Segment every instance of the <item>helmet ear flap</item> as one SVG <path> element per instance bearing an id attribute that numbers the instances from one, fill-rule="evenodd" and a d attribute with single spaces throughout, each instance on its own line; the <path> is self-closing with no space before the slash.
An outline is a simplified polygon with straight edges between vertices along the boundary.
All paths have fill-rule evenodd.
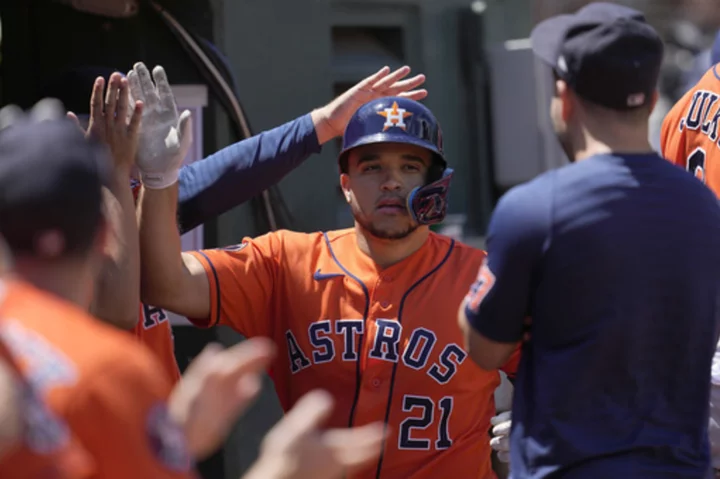
<path id="1" fill-rule="evenodd" d="M 424 186 L 415 188 L 408 197 L 407 202 L 407 207 L 414 221 L 422 225 L 430 225 L 442 222 L 447 212 L 449 187 L 453 174 L 453 170 L 448 168 L 443 168 L 441 177 L 434 181 L 428 183 Z"/>

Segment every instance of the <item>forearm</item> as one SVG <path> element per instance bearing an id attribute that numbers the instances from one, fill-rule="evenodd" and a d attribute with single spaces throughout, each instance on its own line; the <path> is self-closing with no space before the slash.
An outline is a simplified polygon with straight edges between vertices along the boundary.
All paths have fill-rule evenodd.
<path id="1" fill-rule="evenodd" d="M 138 307 L 140 299 L 139 238 L 133 197 L 129 182 L 129 171 L 121 169 L 114 174 L 108 197 L 108 212 L 114 232 L 114 244 L 104 264 L 96 287 L 91 310 L 92 314 L 100 319 L 117 327 L 129 330 L 136 326 L 138 319 Z"/>
<path id="2" fill-rule="evenodd" d="M 138 215 L 140 246 L 142 258 L 140 267 L 141 277 L 141 299 L 144 303 L 165 308 L 169 307 L 174 293 L 182 290 L 177 283 L 183 279 L 184 267 L 182 262 L 181 241 L 176 222 L 178 183 L 167 188 L 161 189 L 149 189 L 143 187 L 140 193 Z"/>
<path id="3" fill-rule="evenodd" d="M 323 129 L 316 130 L 316 121 L 310 113 L 290 122 L 229 146 L 202 160 L 181 169 L 179 180 L 179 199 L 178 222 L 183 233 L 249 200 L 280 181 L 290 172 L 301 164 L 312 154 L 320 151 L 319 135 Z"/>

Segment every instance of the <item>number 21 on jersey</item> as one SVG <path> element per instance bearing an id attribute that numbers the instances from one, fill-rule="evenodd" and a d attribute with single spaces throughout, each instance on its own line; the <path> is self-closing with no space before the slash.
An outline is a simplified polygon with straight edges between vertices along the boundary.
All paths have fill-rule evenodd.
<path id="1" fill-rule="evenodd" d="M 444 397 L 436 403 L 430 398 L 424 396 L 404 395 L 402 405 L 403 411 L 410 413 L 418 410 L 421 415 L 407 418 L 400 424 L 398 440 L 398 448 L 402 450 L 430 450 L 434 443 L 434 447 L 439 450 L 446 449 L 452 445 L 452 441 L 449 436 L 449 420 L 453 405 L 453 397 L 449 396 Z M 440 415 L 436 440 L 412 438 L 413 430 L 427 430 L 434 421 L 436 414 Z"/>

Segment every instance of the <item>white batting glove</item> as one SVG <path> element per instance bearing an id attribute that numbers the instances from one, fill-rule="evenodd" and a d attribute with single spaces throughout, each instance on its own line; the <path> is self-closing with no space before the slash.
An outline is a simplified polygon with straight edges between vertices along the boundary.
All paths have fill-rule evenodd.
<path id="1" fill-rule="evenodd" d="M 178 181 L 178 173 L 192 142 L 191 113 L 187 110 L 178 115 L 175 99 L 164 69 L 160 66 L 156 66 L 151 74 L 143 63 L 139 61 L 127 75 L 133 99 L 142 101 L 144 105 L 140 138 L 137 157 L 137 163 L 143 185 L 148 188 L 155 189 L 167 188 Z"/>
<path id="2" fill-rule="evenodd" d="M 509 436 L 511 428 L 511 411 L 507 411 L 497 415 L 491 419 L 491 424 L 493 427 L 491 432 L 493 437 L 491 438 L 490 443 L 491 448 L 497 452 L 498 460 L 504 463 L 509 463 L 510 459 L 509 445 Z"/>

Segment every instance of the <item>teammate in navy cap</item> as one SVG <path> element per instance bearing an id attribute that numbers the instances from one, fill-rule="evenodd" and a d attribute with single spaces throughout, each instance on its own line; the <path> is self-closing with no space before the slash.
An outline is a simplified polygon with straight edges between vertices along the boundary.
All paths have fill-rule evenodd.
<path id="1" fill-rule="evenodd" d="M 720 329 L 720 208 L 714 196 L 699 181 L 653 153 L 648 142 L 648 118 L 657 98 L 656 83 L 663 55 L 663 42 L 638 11 L 606 3 L 595 3 L 573 14 L 550 18 L 533 29 L 532 41 L 535 54 L 551 67 L 556 78 L 550 110 L 554 128 L 571 162 L 507 193 L 498 203 L 489 226 L 487 259 L 460 310 L 458 318 L 470 356 L 481 368 L 492 369 L 503 363 L 525 336 L 513 403 L 509 453 L 512 478 L 703 478 L 709 467 L 707 428 L 710 365 Z"/>

